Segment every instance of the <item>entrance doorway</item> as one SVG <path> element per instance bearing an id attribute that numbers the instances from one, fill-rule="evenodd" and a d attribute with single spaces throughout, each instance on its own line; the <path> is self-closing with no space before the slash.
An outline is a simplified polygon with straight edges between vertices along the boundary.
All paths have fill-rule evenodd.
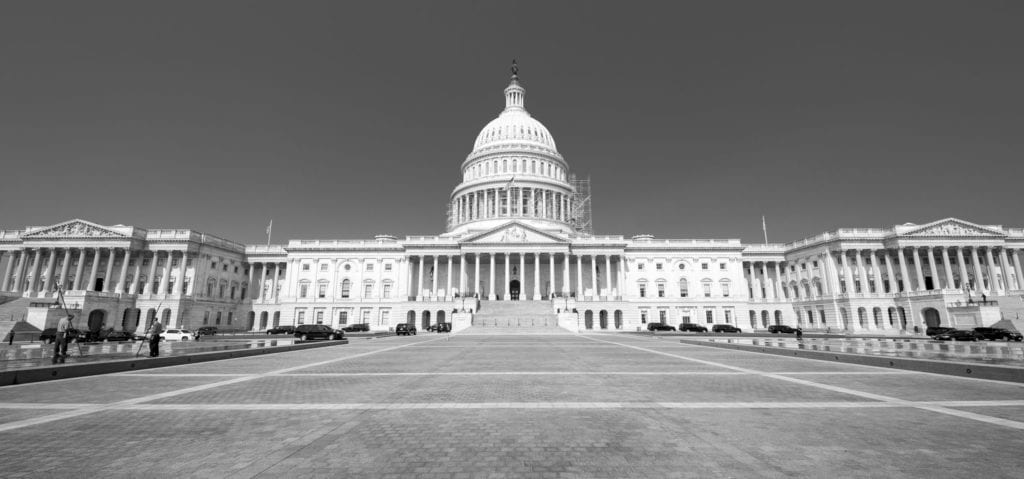
<path id="1" fill-rule="evenodd" d="M 425 331 L 429 328 L 430 324 L 431 315 L 430 311 L 423 311 L 421 318 L 421 329 Z"/>
<path id="2" fill-rule="evenodd" d="M 509 286 L 510 296 L 512 300 L 516 301 L 520 299 L 520 280 L 511 280 Z"/>
<path id="3" fill-rule="evenodd" d="M 934 308 L 926 308 L 922 310 L 923 317 L 926 327 L 939 327 L 941 322 L 939 312 Z"/>
<path id="4" fill-rule="evenodd" d="M 89 332 L 93 334 L 98 333 L 104 325 L 105 315 L 105 311 L 101 310 L 95 310 L 90 312 L 87 323 Z"/>

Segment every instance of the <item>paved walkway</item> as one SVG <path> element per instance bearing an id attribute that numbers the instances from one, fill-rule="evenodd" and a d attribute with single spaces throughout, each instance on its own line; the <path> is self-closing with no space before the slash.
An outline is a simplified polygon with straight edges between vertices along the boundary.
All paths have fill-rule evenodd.
<path id="1" fill-rule="evenodd" d="M 0 388 L 0 477 L 425 477 L 1019 477 L 1024 464 L 1024 385 L 723 350 L 641 336 L 597 335 L 496 336 L 425 335 L 356 341 L 347 345 L 143 371 Z"/>

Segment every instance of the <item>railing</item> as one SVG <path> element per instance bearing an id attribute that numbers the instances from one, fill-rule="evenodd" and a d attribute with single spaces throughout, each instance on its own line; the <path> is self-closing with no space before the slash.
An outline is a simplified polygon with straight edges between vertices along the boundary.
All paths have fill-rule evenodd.
<path id="1" fill-rule="evenodd" d="M 951 302 L 947 303 L 947 307 L 964 307 L 987 306 L 998 306 L 998 301 L 992 300 L 977 301 L 971 300 L 965 301 L 959 301 Z"/>

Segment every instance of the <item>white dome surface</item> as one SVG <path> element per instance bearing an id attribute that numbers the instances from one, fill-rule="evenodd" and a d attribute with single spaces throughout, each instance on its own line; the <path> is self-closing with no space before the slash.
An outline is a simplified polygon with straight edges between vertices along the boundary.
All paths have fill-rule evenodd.
<path id="1" fill-rule="evenodd" d="M 555 141 L 546 127 L 523 109 L 506 110 L 497 118 L 488 123 L 480 132 L 472 149 L 476 150 L 505 143 L 514 144 L 533 143 L 557 151 Z"/>

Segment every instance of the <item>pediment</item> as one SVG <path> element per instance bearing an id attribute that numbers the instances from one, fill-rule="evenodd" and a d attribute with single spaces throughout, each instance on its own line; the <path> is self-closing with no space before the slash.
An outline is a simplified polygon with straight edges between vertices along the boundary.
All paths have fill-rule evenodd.
<path id="1" fill-rule="evenodd" d="M 992 238 L 1005 236 L 1005 234 L 1001 231 L 954 218 L 951 218 L 935 222 L 905 231 L 901 236 L 912 237 L 983 237 Z"/>
<path id="2" fill-rule="evenodd" d="M 102 239 L 106 238 L 119 239 L 128 238 L 123 234 L 84 220 L 75 219 L 70 221 L 51 226 L 40 228 L 21 236 L 26 239 L 79 239 L 83 238 L 92 239 Z"/>
<path id="3" fill-rule="evenodd" d="M 518 222 L 512 222 L 472 235 L 460 242 L 466 244 L 538 244 L 567 243 L 566 239 L 557 235 L 546 232 Z"/>

